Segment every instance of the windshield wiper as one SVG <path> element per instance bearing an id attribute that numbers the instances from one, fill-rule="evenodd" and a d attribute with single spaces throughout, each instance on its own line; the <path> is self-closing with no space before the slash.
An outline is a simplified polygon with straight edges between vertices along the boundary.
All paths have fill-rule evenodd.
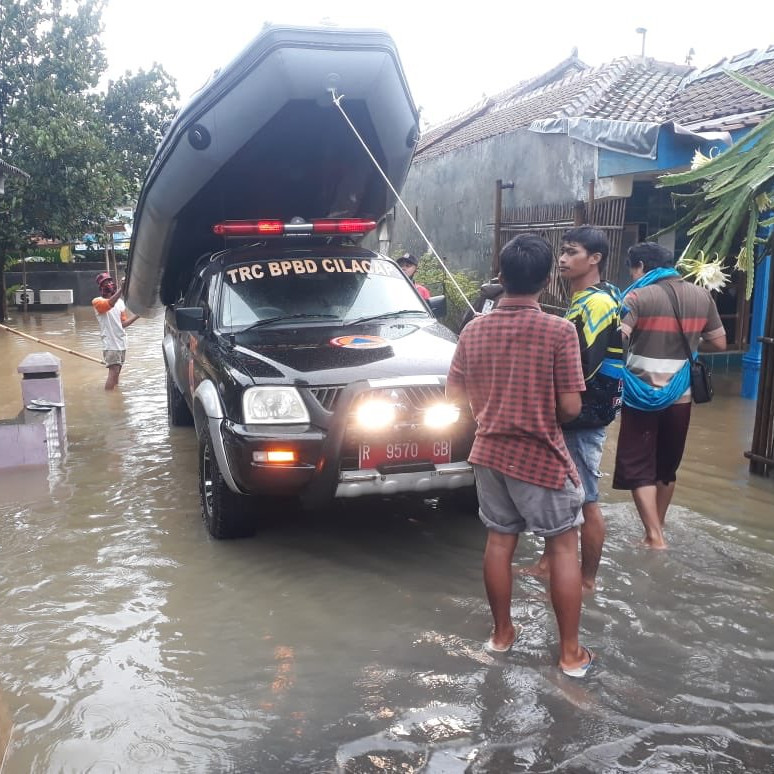
<path id="1" fill-rule="evenodd" d="M 340 319 L 337 315 L 332 314 L 295 313 L 297 314 L 275 316 L 256 321 L 256 322 L 237 332 L 244 333 L 263 326 L 280 321 L 293 320 L 307 318 L 315 318 L 319 319 L 324 318 Z"/>
<path id="2" fill-rule="evenodd" d="M 411 315 L 417 315 L 428 316 L 428 312 L 415 309 L 404 309 L 361 317 L 349 321 L 345 321 L 345 326 L 354 325 L 369 321 L 386 318 Z"/>

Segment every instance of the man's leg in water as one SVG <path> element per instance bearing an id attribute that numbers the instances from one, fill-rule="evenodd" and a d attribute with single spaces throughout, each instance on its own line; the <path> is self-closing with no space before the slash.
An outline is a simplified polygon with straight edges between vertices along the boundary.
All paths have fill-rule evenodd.
<path id="1" fill-rule="evenodd" d="M 663 533 L 661 517 L 659 513 L 657 491 L 657 486 L 653 484 L 632 489 L 632 496 L 645 530 L 645 536 L 642 542 L 644 546 L 657 549 L 663 549 L 667 547 Z"/>
<path id="2" fill-rule="evenodd" d="M 109 391 L 114 389 L 117 386 L 122 365 L 118 364 L 108 366 L 108 374 L 104 389 Z"/>
<path id="3" fill-rule="evenodd" d="M 606 534 L 605 522 L 598 502 L 590 502 L 583 505 L 582 509 L 584 520 L 580 533 L 582 586 L 584 591 L 593 591 L 596 587 L 596 576 L 601 559 L 602 550 Z M 550 567 L 545 546 L 543 553 L 536 564 L 517 571 L 521 574 L 526 574 L 550 579 Z"/>
<path id="4" fill-rule="evenodd" d="M 513 556 L 518 543 L 518 535 L 500 533 L 489 529 L 484 556 L 484 581 L 488 599 L 494 622 L 494 628 L 491 638 L 492 645 L 498 649 L 507 649 L 515 640 L 515 630 L 511 616 L 511 607 L 513 576 L 512 569 Z"/>
<path id="5" fill-rule="evenodd" d="M 691 403 L 678 403 L 671 406 L 659 414 L 658 437 L 656 451 L 656 505 L 660 522 L 663 528 L 666 514 L 674 493 L 676 480 L 676 474 L 683 456 L 690 422 L 691 410 Z"/>
<path id="6" fill-rule="evenodd" d="M 584 591 L 593 591 L 596 586 L 596 577 L 601 558 L 606 532 L 605 524 L 600 507 L 598 502 L 588 502 L 583 505 L 582 510 L 584 518 L 584 523 L 581 528 L 580 542 L 581 546 L 581 566 L 582 586 Z"/>
<path id="7" fill-rule="evenodd" d="M 596 576 L 600 562 L 606 531 L 601 509 L 598 502 L 599 488 L 600 466 L 607 429 L 603 427 L 564 432 L 567 446 L 578 471 L 585 494 L 585 499 L 582 509 L 584 523 L 581 528 L 581 568 L 583 591 L 593 591 L 596 586 Z M 545 548 L 543 554 L 533 568 L 527 568 L 523 573 L 548 578 L 550 573 Z"/>
<path id="8" fill-rule="evenodd" d="M 671 502 L 674 492 L 676 482 L 672 481 L 671 483 L 665 484 L 661 482 L 657 482 L 656 486 L 657 490 L 656 494 L 657 504 L 657 508 L 661 525 L 664 526 L 666 513 Z"/>
<path id="9" fill-rule="evenodd" d="M 580 647 L 578 639 L 581 605 L 581 574 L 578 559 L 578 532 L 575 527 L 558 535 L 546 538 L 546 555 L 549 561 L 551 580 L 550 595 L 558 626 L 560 642 L 560 667 L 567 669 L 577 668 L 588 662 L 588 654 Z"/>

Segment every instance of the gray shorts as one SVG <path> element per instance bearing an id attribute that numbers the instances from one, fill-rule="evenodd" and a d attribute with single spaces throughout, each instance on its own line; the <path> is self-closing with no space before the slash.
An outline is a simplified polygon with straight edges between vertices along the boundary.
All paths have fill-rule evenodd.
<path id="1" fill-rule="evenodd" d="M 606 427 L 564 431 L 565 442 L 578 471 L 579 476 L 585 492 L 584 503 L 593 503 L 599 501 L 599 491 L 598 482 L 601 477 L 600 466 L 606 434 Z"/>
<path id="2" fill-rule="evenodd" d="M 109 367 L 115 365 L 123 365 L 125 361 L 126 350 L 103 350 L 103 358 L 105 365 Z"/>
<path id="3" fill-rule="evenodd" d="M 568 476 L 563 489 L 551 489 L 512 478 L 490 468 L 474 464 L 474 468 L 479 505 L 479 517 L 488 529 L 505 534 L 518 534 L 522 532 L 531 532 L 538 536 L 551 537 L 583 524 L 581 507 L 585 496 L 582 487 L 576 486 Z"/>

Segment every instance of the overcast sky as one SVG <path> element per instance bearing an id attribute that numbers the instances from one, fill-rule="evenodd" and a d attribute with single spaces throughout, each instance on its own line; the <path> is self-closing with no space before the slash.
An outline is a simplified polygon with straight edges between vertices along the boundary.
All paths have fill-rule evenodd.
<path id="1" fill-rule="evenodd" d="M 683 0 L 653 0 L 639 4 L 598 0 L 594 3 L 535 0 L 529 2 L 486 0 L 455 4 L 459 11 L 450 11 L 452 3 L 398 0 L 382 4 L 357 0 L 299 0 L 270 3 L 259 0 L 217 0 L 203 4 L 186 0 L 110 0 L 103 17 L 110 78 L 129 70 L 146 69 L 157 61 L 176 79 L 183 103 L 218 68 L 230 61 L 260 30 L 264 22 L 312 25 L 330 23 L 346 27 L 374 27 L 386 30 L 395 40 L 414 99 L 422 111 L 423 123 L 435 124 L 477 102 L 485 94 L 490 95 L 551 68 L 577 47 L 580 59 L 596 66 L 620 56 L 641 54 L 642 38 L 635 28 L 646 27 L 645 54 L 661 60 L 683 63 L 691 47 L 695 50 L 693 65 L 708 67 L 723 57 L 774 44 L 774 13 L 766 3 L 750 5 L 748 10 L 728 3 L 724 11 L 710 9 L 710 4 L 688 3 Z"/>

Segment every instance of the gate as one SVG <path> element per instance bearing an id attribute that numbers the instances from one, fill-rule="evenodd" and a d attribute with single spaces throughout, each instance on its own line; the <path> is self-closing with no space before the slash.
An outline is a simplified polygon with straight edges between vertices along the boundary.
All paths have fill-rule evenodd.
<path id="1" fill-rule="evenodd" d="M 495 249 L 492 267 L 492 276 L 496 276 L 499 270 L 499 253 L 501 246 L 520 233 L 534 233 L 542 237 L 551 244 L 555 256 L 559 255 L 563 233 L 573 226 L 584 224 L 594 225 L 607 235 L 610 247 L 603 278 L 618 278 L 621 258 L 621 239 L 625 217 L 626 197 L 585 202 L 581 201 L 514 208 L 499 208 L 498 217 L 495 223 Z M 569 306 L 569 293 L 565 285 L 561 282 L 556 265 L 552 271 L 549 283 L 540 300 L 541 306 L 548 311 L 563 314 Z M 498 181 L 498 192 L 502 184 Z"/>

